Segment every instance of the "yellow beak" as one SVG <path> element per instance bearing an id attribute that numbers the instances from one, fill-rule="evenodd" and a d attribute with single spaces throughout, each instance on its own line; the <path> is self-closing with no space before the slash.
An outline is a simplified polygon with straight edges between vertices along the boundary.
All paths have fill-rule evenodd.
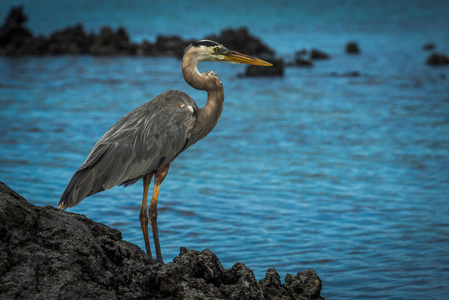
<path id="1" fill-rule="evenodd" d="M 252 65 L 265 66 L 272 66 L 272 64 L 263 60 L 244 54 L 231 50 L 229 50 L 229 52 L 225 54 L 226 61 L 233 63 L 243 63 Z"/>

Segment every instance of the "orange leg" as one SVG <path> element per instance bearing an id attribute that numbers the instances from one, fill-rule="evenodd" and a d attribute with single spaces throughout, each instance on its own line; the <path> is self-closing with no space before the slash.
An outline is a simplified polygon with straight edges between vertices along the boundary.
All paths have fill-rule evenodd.
<path id="1" fill-rule="evenodd" d="M 143 181 L 143 186 L 144 190 L 143 195 L 141 210 L 139 219 L 140 219 L 141 226 L 144 238 L 146 250 L 148 255 L 152 257 L 151 249 L 149 241 L 148 226 L 149 219 L 147 213 L 147 205 L 148 193 L 149 185 L 150 185 L 153 174 L 148 175 L 144 176 Z"/>
<path id="2" fill-rule="evenodd" d="M 149 209 L 149 214 L 150 222 L 152 230 L 155 246 L 157 260 L 162 263 L 163 263 L 158 234 L 157 223 L 157 203 L 159 194 L 160 186 L 167 175 L 170 164 L 166 166 L 166 167 L 162 169 L 155 172 L 155 181 L 153 193 Z"/>

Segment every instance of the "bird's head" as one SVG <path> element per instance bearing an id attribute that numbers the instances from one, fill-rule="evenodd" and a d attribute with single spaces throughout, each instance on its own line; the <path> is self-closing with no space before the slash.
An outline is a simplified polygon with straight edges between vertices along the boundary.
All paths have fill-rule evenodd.
<path id="1" fill-rule="evenodd" d="M 261 66 L 272 66 L 272 64 L 263 60 L 225 48 L 224 46 L 216 42 L 208 40 L 202 40 L 192 44 L 185 49 L 185 54 L 189 53 L 191 57 L 195 57 L 198 62 L 203 61 L 213 61 L 233 63 L 242 63 Z"/>

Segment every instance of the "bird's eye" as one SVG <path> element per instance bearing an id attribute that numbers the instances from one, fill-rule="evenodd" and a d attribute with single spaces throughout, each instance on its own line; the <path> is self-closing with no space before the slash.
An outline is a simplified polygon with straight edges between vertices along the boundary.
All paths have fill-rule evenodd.
<path id="1" fill-rule="evenodd" d="M 214 50 L 215 53 L 219 53 L 221 51 L 220 47 L 215 47 Z"/>

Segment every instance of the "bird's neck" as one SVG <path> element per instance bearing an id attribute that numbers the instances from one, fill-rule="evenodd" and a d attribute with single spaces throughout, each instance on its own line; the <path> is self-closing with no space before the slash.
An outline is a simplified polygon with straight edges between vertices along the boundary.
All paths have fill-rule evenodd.
<path id="1" fill-rule="evenodd" d="M 223 109 L 224 95 L 223 87 L 220 79 L 212 72 L 200 73 L 197 68 L 197 61 L 183 59 L 182 70 L 185 81 L 194 88 L 207 91 L 208 96 L 206 105 L 198 110 L 197 115 L 197 122 L 193 130 L 192 137 L 192 144 L 206 136 L 216 125 Z"/>

